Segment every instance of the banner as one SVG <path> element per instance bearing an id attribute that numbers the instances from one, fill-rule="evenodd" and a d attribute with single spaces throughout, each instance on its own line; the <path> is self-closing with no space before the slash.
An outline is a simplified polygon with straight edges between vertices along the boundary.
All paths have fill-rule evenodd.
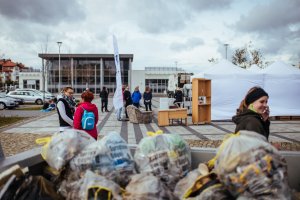
<path id="1" fill-rule="evenodd" d="M 120 63 L 118 47 L 117 40 L 115 36 L 113 34 L 113 39 L 114 53 L 114 57 L 116 69 L 116 86 L 117 86 L 115 91 L 113 99 L 113 103 L 115 110 L 117 110 L 123 107 L 123 100 L 122 87 L 121 72 L 120 67 Z"/>

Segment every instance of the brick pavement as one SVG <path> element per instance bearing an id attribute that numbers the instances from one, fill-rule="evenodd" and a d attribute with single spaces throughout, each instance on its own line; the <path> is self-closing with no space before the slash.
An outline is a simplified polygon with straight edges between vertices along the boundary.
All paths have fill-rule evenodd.
<path id="1" fill-rule="evenodd" d="M 160 129 L 167 133 L 178 133 L 185 139 L 190 142 L 191 146 L 200 145 L 215 147 L 219 142 L 223 138 L 225 134 L 233 132 L 236 126 L 232 122 L 226 121 L 219 121 L 204 125 L 193 125 L 191 119 L 191 115 L 188 119 L 189 127 L 178 125 L 163 127 L 159 127 L 157 122 L 158 98 L 154 98 L 153 103 L 154 119 L 152 123 L 148 124 L 133 124 L 128 121 L 116 121 L 116 115 L 112 106 L 112 99 L 109 99 L 109 108 L 112 112 L 106 113 L 99 112 L 99 118 L 100 120 L 97 126 L 101 136 L 105 135 L 111 131 L 115 131 L 120 132 L 122 137 L 130 144 L 136 144 L 145 136 L 147 131 L 156 131 Z M 58 118 L 56 112 L 52 112 L 54 113 L 40 118 L 36 118 L 27 123 L 24 123 L 10 127 L 0 131 L 1 132 L 7 134 L 23 134 L 25 133 L 47 135 L 52 134 L 58 130 Z M 284 144 L 296 144 L 296 146 L 290 145 L 290 150 L 300 150 L 300 121 L 272 121 L 271 127 L 270 142 L 281 142 Z M 93 100 L 99 108 L 100 106 L 100 100 L 98 99 Z M 193 142 L 194 139 L 197 142 Z"/>

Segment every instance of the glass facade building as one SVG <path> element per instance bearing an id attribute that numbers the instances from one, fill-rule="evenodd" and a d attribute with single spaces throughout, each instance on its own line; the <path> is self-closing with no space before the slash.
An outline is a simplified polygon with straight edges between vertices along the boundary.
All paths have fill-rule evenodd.
<path id="1" fill-rule="evenodd" d="M 106 86 L 110 92 L 114 92 L 116 87 L 116 69 L 114 61 L 114 54 L 60 54 L 61 88 L 58 88 L 59 82 L 59 54 L 39 54 L 39 57 L 46 60 L 46 65 L 45 69 L 46 73 L 48 89 L 49 92 L 56 93 L 66 86 L 70 86 L 74 88 L 74 93 L 81 93 L 87 88 L 96 93 L 100 93 L 101 87 Z M 120 59 L 121 75 L 122 83 L 127 85 L 130 81 L 131 77 L 130 76 L 132 68 L 133 54 L 120 54 Z"/>

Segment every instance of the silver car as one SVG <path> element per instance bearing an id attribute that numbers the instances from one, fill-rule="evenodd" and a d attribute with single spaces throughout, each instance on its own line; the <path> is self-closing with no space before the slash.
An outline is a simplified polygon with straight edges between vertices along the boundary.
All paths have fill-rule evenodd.
<path id="1" fill-rule="evenodd" d="M 9 98 L 5 97 L 2 97 L 1 95 L 0 100 L 0 110 L 2 110 L 6 108 L 10 108 L 8 109 L 15 108 L 16 106 L 16 105 L 15 101 Z"/>
<path id="2" fill-rule="evenodd" d="M 28 88 L 24 88 L 26 89 L 16 89 L 16 91 L 29 91 L 34 92 L 43 97 L 44 95 L 45 97 L 45 99 L 49 100 L 54 98 L 56 97 L 52 94 L 48 92 L 45 92 L 45 93 L 41 91 L 34 89 Z"/>
<path id="3" fill-rule="evenodd" d="M 36 93 L 32 91 L 21 91 L 17 90 L 19 91 L 13 91 L 8 93 L 7 96 L 12 97 L 20 98 L 24 99 L 24 102 L 27 103 L 35 103 L 41 105 L 43 104 L 43 97 L 37 93 Z"/>

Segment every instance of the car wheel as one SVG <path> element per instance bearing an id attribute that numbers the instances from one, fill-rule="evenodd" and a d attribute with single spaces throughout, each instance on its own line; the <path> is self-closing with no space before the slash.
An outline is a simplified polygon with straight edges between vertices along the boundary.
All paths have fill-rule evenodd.
<path id="1" fill-rule="evenodd" d="M 41 105 L 43 104 L 43 101 L 41 99 L 37 99 L 36 102 L 36 104 Z"/>
<path id="2" fill-rule="evenodd" d="M 6 108 L 6 105 L 5 104 L 1 102 L 0 105 L 0 110 L 2 110 Z"/>

